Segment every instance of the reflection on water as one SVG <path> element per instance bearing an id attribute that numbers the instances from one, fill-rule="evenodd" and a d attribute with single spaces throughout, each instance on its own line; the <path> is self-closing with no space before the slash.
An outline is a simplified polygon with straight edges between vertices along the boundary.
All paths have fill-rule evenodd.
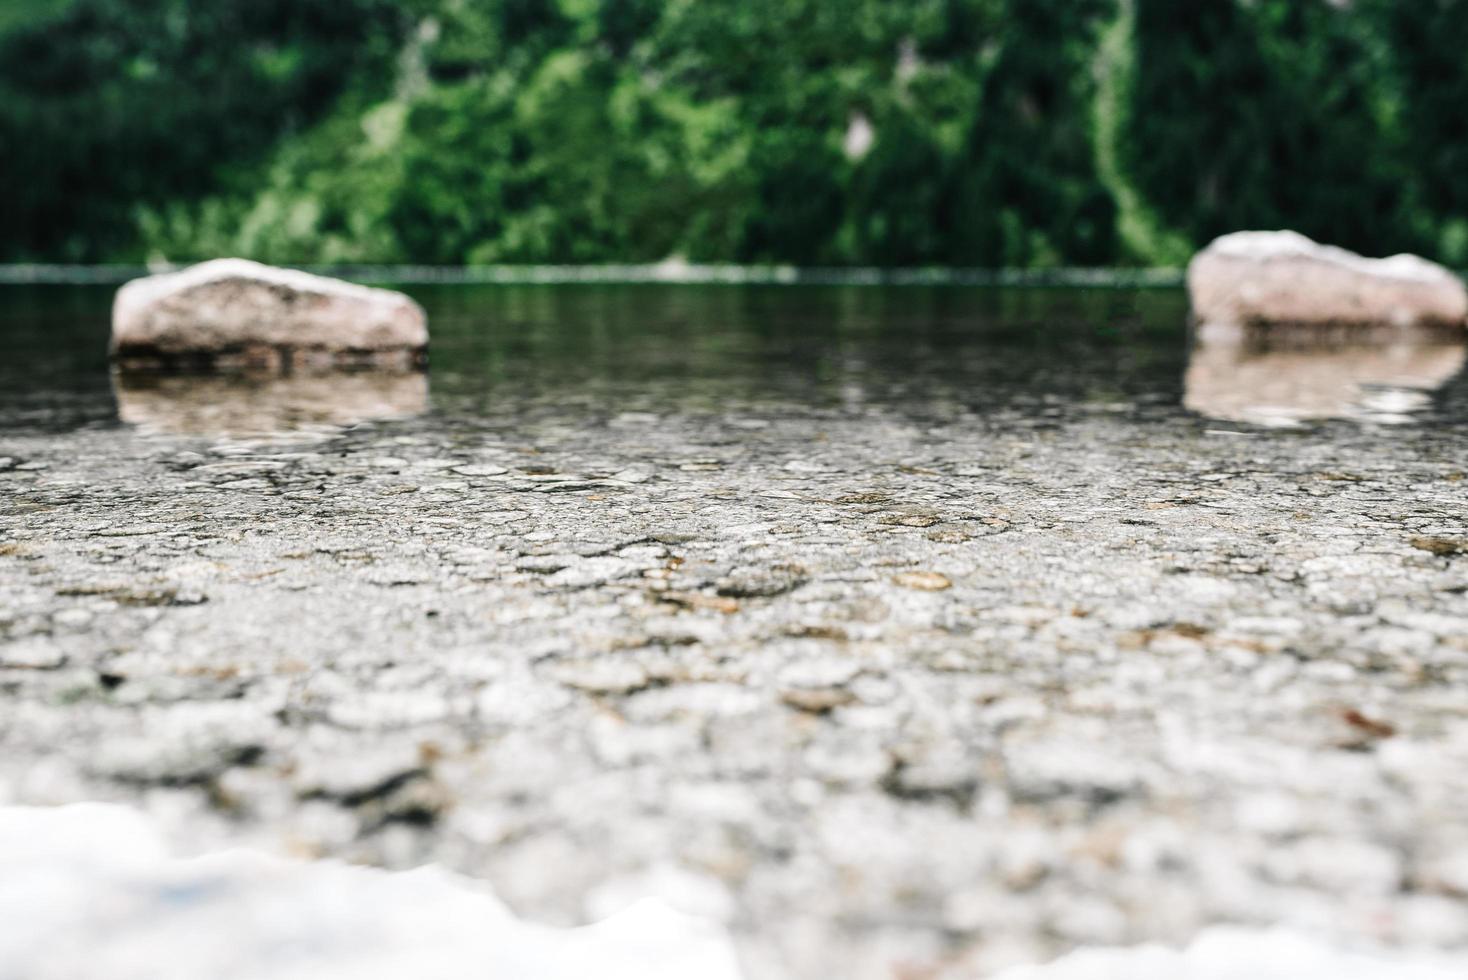
<path id="1" fill-rule="evenodd" d="M 419 287 L 410 290 L 430 314 L 431 408 L 439 425 L 551 411 L 568 419 L 629 411 L 779 413 L 788 409 L 850 411 L 869 405 L 944 418 L 965 411 L 1034 410 L 1050 420 L 1082 404 L 1147 405 L 1152 413 L 1180 402 L 1187 297 L 1177 290 L 802 287 L 586 286 Z M 56 287 L 0 290 L 0 427 L 64 431 L 81 426 L 135 422 L 170 431 L 256 428 L 311 419 L 323 400 L 282 389 L 282 396 L 227 386 L 193 396 L 171 381 L 150 392 L 112 391 L 106 357 L 112 289 Z M 324 415 L 334 425 L 358 415 L 352 394 L 331 395 L 348 407 Z M 411 414 L 421 408 L 393 397 L 388 415 Z M 252 422 L 216 399 L 249 409 L 260 421 Z"/>
<path id="2" fill-rule="evenodd" d="M 1170 290 L 621 287 L 617 288 L 463 289 L 420 295 L 432 320 L 433 401 L 438 409 L 451 416 L 550 406 L 591 411 L 715 412 L 737 410 L 774 414 L 791 407 L 854 411 L 866 404 L 937 416 L 1046 403 L 1047 413 L 1085 402 L 1177 402 L 1186 350 L 1182 334 L 1187 298 Z"/>
<path id="3" fill-rule="evenodd" d="M 1386 423 L 1463 417 L 1463 385 L 1432 395 L 1465 363 L 1462 345 L 1435 343 L 1283 350 L 1241 345 L 1186 345 L 1187 296 L 1180 290 L 1138 289 L 599 286 L 422 287 L 411 290 L 430 316 L 432 389 L 421 374 L 347 374 L 274 378 L 131 377 L 109 382 L 106 348 L 111 288 L 10 289 L 0 292 L 0 428 L 56 431 L 121 422 L 176 434 L 259 434 L 434 413 L 432 424 L 446 426 L 489 419 L 516 426 L 532 415 L 552 414 L 573 425 L 624 412 L 691 413 L 745 411 L 772 417 L 791 409 L 850 412 L 873 406 L 934 418 L 998 413 L 1048 425 L 1104 407 L 1120 425 L 1208 417 L 1276 426 L 1333 417 Z"/>
<path id="4" fill-rule="evenodd" d="M 166 375 L 119 372 L 112 377 L 120 420 L 150 431 L 184 435 L 262 435 L 350 425 L 373 420 L 410 417 L 425 412 L 428 402 L 427 376 L 417 372 L 368 372 L 278 376 L 232 375 Z"/>
<path id="5" fill-rule="evenodd" d="M 1243 344 L 1204 343 L 1193 346 L 1186 375 L 1184 402 L 1186 408 L 1217 419 L 1278 427 L 1294 426 L 1309 420 L 1340 419 L 1386 424 L 1409 423 L 1432 404 L 1431 394 L 1464 368 L 1465 349 L 1462 344 L 1424 342 L 1371 346 L 1325 346 L 1310 348 L 1269 349 Z"/>

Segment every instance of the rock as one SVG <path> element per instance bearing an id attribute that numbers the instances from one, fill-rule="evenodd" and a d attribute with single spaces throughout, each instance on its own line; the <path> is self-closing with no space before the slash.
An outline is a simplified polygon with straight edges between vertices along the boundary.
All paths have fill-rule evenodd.
<path id="1" fill-rule="evenodd" d="M 1374 328 L 1413 328 L 1460 332 L 1468 318 L 1468 288 L 1448 269 L 1410 254 L 1370 260 L 1338 247 L 1320 245 L 1293 231 L 1271 232 L 1239 232 L 1218 238 L 1190 261 L 1187 277 L 1194 318 L 1204 339 L 1244 335 L 1252 327 L 1290 327 L 1327 328 L 1348 332 Z"/>
<path id="2" fill-rule="evenodd" d="M 1468 555 L 1468 538 L 1455 538 L 1431 536 L 1417 536 L 1410 539 L 1412 547 L 1440 557 L 1454 557 L 1460 555 Z"/>
<path id="3" fill-rule="evenodd" d="M 950 588 L 952 584 L 948 578 L 940 573 L 924 570 L 913 570 L 896 573 L 891 579 L 894 583 L 905 588 L 923 591 L 942 591 Z"/>
<path id="4" fill-rule="evenodd" d="M 0 646 L 0 668 L 51 669 L 63 666 L 67 660 L 64 652 L 54 643 L 45 637 L 35 636 L 16 641 Z"/>
<path id="5" fill-rule="evenodd" d="M 421 362 L 427 345 L 426 317 L 421 307 L 403 294 L 237 259 L 222 259 L 199 264 L 178 272 L 151 276 L 129 282 L 117 292 L 113 308 L 112 356 L 122 364 L 192 364 L 276 368 L 362 362 L 378 365 L 407 366 Z"/>
<path id="6" fill-rule="evenodd" d="M 733 598 L 771 598 L 790 592 L 804 584 L 807 580 L 802 570 L 788 566 L 770 568 L 751 567 L 738 569 L 729 575 L 721 578 L 715 583 L 718 595 Z"/>
<path id="7" fill-rule="evenodd" d="M 794 687 L 780 691 L 780 697 L 783 702 L 793 708 L 813 714 L 824 714 L 837 708 L 856 703 L 858 699 L 854 693 L 842 687 Z"/>
<path id="8" fill-rule="evenodd" d="M 556 680 L 565 685 L 592 694 L 623 695 L 649 686 L 649 674 L 645 667 L 631 659 L 611 659 L 601 657 L 561 662 L 551 671 Z"/>

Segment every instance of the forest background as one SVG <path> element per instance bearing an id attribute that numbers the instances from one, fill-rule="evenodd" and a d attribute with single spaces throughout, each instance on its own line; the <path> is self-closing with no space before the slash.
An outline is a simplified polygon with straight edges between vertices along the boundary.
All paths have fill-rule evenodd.
<path id="1" fill-rule="evenodd" d="M 421 0 L 8 0 L 0 9 L 0 262 L 183 261 L 231 253 L 277 263 L 519 264 L 665 261 L 967 267 L 1177 266 L 1212 236 L 1236 229 L 1286 227 L 1373 255 L 1411 250 L 1462 268 L 1468 252 L 1468 0 Z"/>

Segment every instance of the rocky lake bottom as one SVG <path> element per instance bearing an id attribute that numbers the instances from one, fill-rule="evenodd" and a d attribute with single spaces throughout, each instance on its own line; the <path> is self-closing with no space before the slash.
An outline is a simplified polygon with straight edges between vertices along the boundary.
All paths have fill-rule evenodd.
<path id="1" fill-rule="evenodd" d="M 14 286 L 0 293 L 0 803 L 16 808 L 88 801 L 127 803 L 185 850 L 245 845 L 272 853 L 405 870 L 427 864 L 485 883 L 517 917 L 560 927 L 588 923 L 645 894 L 721 924 L 744 977 L 972 977 L 1093 947 L 1188 943 L 1208 926 L 1285 927 L 1332 947 L 1458 957 L 1468 946 L 1468 385 L 1460 343 L 1336 352 L 1189 350 L 1186 296 L 1175 290 L 529 286 L 415 289 L 433 329 L 429 374 L 279 377 L 111 377 L 105 359 L 109 290 Z"/>

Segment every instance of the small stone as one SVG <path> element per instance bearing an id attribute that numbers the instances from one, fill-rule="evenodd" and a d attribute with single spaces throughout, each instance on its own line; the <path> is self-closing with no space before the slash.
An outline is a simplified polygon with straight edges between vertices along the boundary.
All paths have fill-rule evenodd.
<path id="1" fill-rule="evenodd" d="M 91 610 L 84 608 L 68 608 L 56 612 L 51 617 L 54 625 L 70 629 L 83 629 L 89 625 L 94 618 L 94 614 Z"/>
<path id="2" fill-rule="evenodd" d="M 1468 554 L 1468 538 L 1437 537 L 1431 536 L 1419 536 L 1411 539 L 1410 544 L 1415 548 L 1442 557 L 1451 557 Z"/>
<path id="3" fill-rule="evenodd" d="M 353 804 L 384 795 L 423 773 L 421 754 L 417 747 L 406 741 L 398 741 L 374 750 L 340 751 L 313 753 L 309 751 L 297 761 L 289 779 L 297 796 L 334 798 Z"/>
<path id="4" fill-rule="evenodd" d="M 891 578 L 894 583 L 905 588 L 923 591 L 941 591 L 951 588 L 952 582 L 943 574 L 931 571 L 915 570 L 898 573 Z"/>
<path id="5" fill-rule="evenodd" d="M 894 762 L 894 766 L 886 781 L 886 789 L 895 796 L 910 798 L 949 797 L 960 801 L 972 794 L 979 780 L 979 767 L 977 761 L 959 745 L 942 745 L 914 747 L 904 752 Z"/>
<path id="6" fill-rule="evenodd" d="M 807 579 L 798 569 L 786 568 L 755 568 L 739 570 L 719 580 L 715 588 L 719 595 L 734 598 L 765 598 L 778 596 L 791 591 L 804 584 Z"/>
<path id="7" fill-rule="evenodd" d="M 929 514 L 894 514 L 882 518 L 880 522 L 887 525 L 920 528 L 926 528 L 940 523 L 940 518 Z"/>
<path id="8" fill-rule="evenodd" d="M 1459 850 L 1425 862 L 1425 866 L 1420 874 L 1423 884 L 1430 890 L 1460 897 L 1468 896 L 1468 851 Z"/>
<path id="9" fill-rule="evenodd" d="M 850 505 L 865 505 L 885 503 L 891 499 L 891 494 L 878 491 L 869 491 L 844 495 L 834 501 L 839 504 Z"/>
<path id="10" fill-rule="evenodd" d="M 654 688 L 636 693 L 625 702 L 624 712 L 629 720 L 642 723 L 685 717 L 707 720 L 713 718 L 745 717 L 756 712 L 762 707 L 763 700 L 760 694 L 743 684 L 711 682 L 672 685 Z"/>
<path id="11" fill-rule="evenodd" d="M 453 707 L 447 698 L 435 693 L 426 691 L 367 691 L 334 701 L 329 706 L 326 713 L 328 720 L 345 728 L 365 730 L 409 727 L 439 721 L 453 713 Z"/>
<path id="12" fill-rule="evenodd" d="M 568 661 L 555 665 L 551 674 L 562 684 L 588 693 L 609 694 L 624 694 L 646 687 L 648 683 L 648 671 L 641 665 L 629 659 L 599 658 L 595 659 Z"/>
<path id="13" fill-rule="evenodd" d="M 589 558 L 578 558 L 572 563 L 547 577 L 546 583 L 554 588 L 577 589 L 595 587 L 617 579 L 637 575 L 641 570 L 637 563 L 616 556 L 602 556 Z"/>
<path id="14" fill-rule="evenodd" d="M 1341 711 L 1341 717 L 1343 721 L 1354 729 L 1360 739 L 1367 742 L 1373 741 L 1394 736 L 1397 731 L 1396 727 L 1388 722 L 1368 715 L 1355 708 L 1346 708 Z"/>
<path id="15" fill-rule="evenodd" d="M 850 657 L 830 657 L 826 658 L 796 660 L 780 671 L 779 684 L 788 687 L 819 688 L 844 685 L 855 679 L 861 672 L 861 664 Z"/>
<path id="16" fill-rule="evenodd" d="M 791 707 L 814 714 L 824 714 L 836 708 L 855 703 L 858 697 L 851 691 L 840 687 L 822 687 L 818 688 L 791 688 L 780 692 L 781 700 Z"/>
<path id="17" fill-rule="evenodd" d="M 732 614 L 739 611 L 739 603 L 733 598 L 699 593 L 664 591 L 657 593 L 656 597 L 660 600 L 695 610 L 711 610 L 726 614 Z"/>
<path id="18" fill-rule="evenodd" d="M 235 732 L 223 727 L 211 730 L 192 730 L 186 727 L 175 729 L 171 724 L 162 724 L 159 731 L 111 741 L 86 762 L 90 771 L 125 783 L 179 786 L 202 783 L 235 765 L 248 765 L 256 762 L 264 749 L 246 732 Z"/>
<path id="19" fill-rule="evenodd" d="M 66 656 L 59 646 L 47 638 L 39 636 L 32 636 L 0 646 L 0 667 L 32 669 L 53 669 L 63 666 L 66 661 Z"/>

